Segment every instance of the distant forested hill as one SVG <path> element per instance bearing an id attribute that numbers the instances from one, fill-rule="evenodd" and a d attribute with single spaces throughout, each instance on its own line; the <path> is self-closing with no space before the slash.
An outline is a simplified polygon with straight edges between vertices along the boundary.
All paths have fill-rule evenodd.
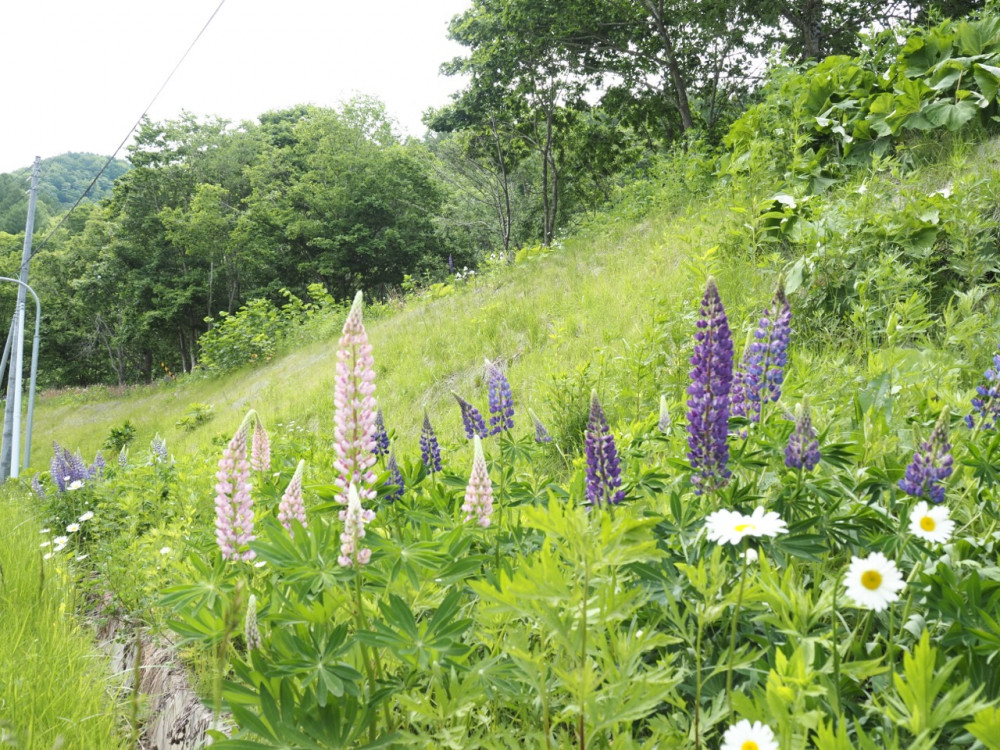
<path id="1" fill-rule="evenodd" d="M 43 226 L 47 218 L 61 213 L 70 207 L 84 191 L 105 164 L 107 157 L 89 153 L 69 153 L 42 160 L 38 205 L 36 217 L 36 227 Z M 19 233 L 24 229 L 28 202 L 27 193 L 30 180 L 30 166 L 10 173 L 0 174 L 0 232 Z M 88 199 L 96 202 L 110 195 L 114 181 L 131 168 L 127 160 L 115 159 L 108 166 L 88 195 Z"/>

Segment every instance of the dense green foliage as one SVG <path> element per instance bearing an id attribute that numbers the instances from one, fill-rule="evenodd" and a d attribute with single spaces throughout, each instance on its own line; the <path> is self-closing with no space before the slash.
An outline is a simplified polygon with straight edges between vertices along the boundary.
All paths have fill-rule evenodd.
<path id="1" fill-rule="evenodd" d="M 240 125 L 184 113 L 175 121 L 144 123 L 129 151 L 130 171 L 119 161 L 99 180 L 95 200 L 118 177 L 105 202 L 79 207 L 51 238 L 50 228 L 101 158 L 74 155 L 46 161 L 37 242 L 31 278 L 44 299 L 45 331 L 40 374 L 43 384 L 132 383 L 195 370 L 203 360 L 207 333 L 220 312 L 230 316 L 245 305 L 281 306 L 285 289 L 303 299 L 310 285 L 321 284 L 334 299 L 345 300 L 358 287 L 377 298 L 462 277 L 463 271 L 510 260 L 524 248 L 550 245 L 610 207 L 642 213 L 637 194 L 660 179 L 661 164 L 685 152 L 698 161 L 714 160 L 724 178 L 753 172 L 769 162 L 768 186 L 780 173 L 782 185 L 751 208 L 754 246 L 772 241 L 790 257 L 810 255 L 807 239 L 793 233 L 813 221 L 832 180 L 850 180 L 869 168 L 910 174 L 917 163 L 907 151 L 907 138 L 936 130 L 952 134 L 993 125 L 998 74 L 995 16 L 920 30 L 905 23 L 975 10 L 981 3 L 875 3 L 868 0 L 744 0 L 728 3 L 483 0 L 453 20 L 449 34 L 469 51 L 443 67 L 469 79 L 452 104 L 427 114 L 430 132 L 422 142 L 400 140 L 382 103 L 361 97 L 331 110 L 305 106 L 267 113 Z M 19 173 L 0 177 L 0 273 L 14 274 L 20 262 L 24 196 Z M 938 308 L 970 276 L 983 277 L 984 256 L 977 250 L 940 288 Z M 851 272 L 834 279 L 836 302 L 821 306 L 842 321 L 851 312 L 854 278 Z M 932 234 L 923 210 L 915 226 L 924 252 Z M 13 289 L 0 289 L 0 315 L 10 309 Z M 893 30 L 867 37 L 859 34 L 868 22 Z M 764 87 L 759 76 L 767 54 L 771 68 Z M 803 274 L 817 265 L 806 257 Z"/>
<path id="2" fill-rule="evenodd" d="M 43 748 L 61 747 L 67 750 L 119 750 L 126 747 L 119 713 L 122 681 L 111 674 L 107 657 L 95 655 L 90 631 L 80 626 L 72 614 L 80 601 L 74 581 L 76 561 L 58 569 L 52 565 L 52 528 L 43 526 L 36 509 L 23 502 L 25 498 L 15 493 L 0 497 L 0 510 L 6 520 L 0 543 L 0 671 L 0 734 L 6 747 Z"/>
<path id="3" fill-rule="evenodd" d="M 38 204 L 36 208 L 36 224 L 42 226 L 52 217 L 57 216 L 71 207 L 94 181 L 86 198 L 92 202 L 98 202 L 108 196 L 116 179 L 125 173 L 129 168 L 128 162 L 114 158 L 98 178 L 98 173 L 104 168 L 108 158 L 92 154 L 68 153 L 42 160 L 39 182 Z M 31 168 L 24 168 L 11 173 L 0 174 L 0 233 L 23 234 L 26 221 Z"/>
<path id="4" fill-rule="evenodd" d="M 404 274 L 406 295 L 371 305 L 366 313 L 376 364 L 376 391 L 405 487 L 400 498 L 385 456 L 377 464 L 379 494 L 364 544 L 373 550 L 370 564 L 347 568 L 336 562 L 344 526 L 335 503 L 334 345 L 345 311 L 322 295 L 243 302 L 217 321 L 204 343 L 220 378 L 178 378 L 165 387 L 112 395 L 67 393 L 40 403 L 42 432 L 90 454 L 103 443 L 128 445 L 124 462 L 72 491 L 50 491 L 41 507 L 54 526 L 72 526 L 86 508 L 96 515 L 73 533 L 61 566 L 86 553 L 84 582 L 154 630 L 172 630 L 185 640 L 207 702 L 223 701 L 239 726 L 230 748 L 359 746 L 713 748 L 740 717 L 771 726 L 783 750 L 995 749 L 1000 725 L 1000 681 L 991 663 L 1000 647 L 995 429 L 963 423 L 1000 339 L 1000 307 L 995 298 L 998 249 L 994 100 L 977 84 L 925 84 L 953 67 L 964 80 L 991 65 L 997 25 L 989 18 L 873 40 L 860 56 L 777 70 L 755 106 L 733 123 L 723 149 L 693 139 L 649 160 L 644 178 L 609 184 L 606 210 L 576 217 L 574 236 L 525 245 L 433 285 Z M 710 274 L 722 291 L 739 358 L 777 284 L 790 294 L 793 332 L 781 398 L 766 405 L 759 425 L 735 417 L 728 426 L 733 480 L 718 492 L 695 493 L 688 445 L 690 363 L 700 295 Z M 252 475 L 257 565 L 222 561 L 214 536 L 219 456 L 250 406 L 270 432 L 272 465 Z M 488 529 L 468 522 L 462 508 L 471 455 L 451 391 L 482 405 L 487 401 L 482 358 L 505 365 L 514 392 L 516 429 L 485 441 L 496 511 Z M 505 143 L 498 128 L 438 137 L 414 153 L 446 155 L 462 174 L 431 161 L 443 203 L 485 220 L 501 183 L 486 167 L 487 144 Z M 954 531 L 944 544 L 923 538 L 911 524 L 916 501 L 898 485 L 943 412 L 955 469 L 942 486 Z M 585 429 L 591 391 L 599 394 L 620 454 L 626 500 L 614 508 L 585 508 Z M 848 567 L 875 550 L 887 556 L 906 578 L 900 597 L 878 612 L 847 598 Z M 148 224 L 211 254 L 224 201 L 216 190 L 202 187 L 192 209 L 166 214 Z M 788 530 L 728 545 L 707 538 L 708 515 L 721 509 L 748 513 L 758 506 L 779 513 Z M 815 470 L 788 467 L 785 453 L 793 421 L 809 403 L 822 458 Z M 308 527 L 282 528 L 276 512 L 300 461 L 304 460 Z M 430 476 L 419 458 L 418 433 L 426 411 L 441 440 L 445 471 Z M 295 149 L 298 118 L 274 117 L 269 136 L 291 168 L 312 157 Z M 332 213 L 312 212 L 289 232 L 274 218 L 268 235 L 289 251 Z M 887 95 L 908 112 L 863 138 L 874 100 Z M 963 124 L 929 114 L 970 99 L 986 102 Z M 287 216 L 301 196 L 318 197 L 314 184 L 269 195 Z M 505 164 L 529 186 L 543 156 L 524 154 Z M 255 165 L 247 169 L 247 207 L 267 183 Z M 287 356 L 282 346 L 315 332 L 326 338 Z M 536 444 L 529 409 L 547 426 L 555 442 Z M 911 72 L 922 44 L 938 51 L 924 72 Z M 456 184 L 479 185 L 484 203 L 464 202 Z M 245 617 L 254 594 L 260 645 Z M 166 448 L 145 449 L 154 432 L 167 436 Z M 928 85 L 916 102 L 905 95 L 915 81 Z M 32 463 L 42 467 L 51 456 L 43 444 Z M 256 357 L 259 370 L 231 372 Z M 490 242 L 503 242 L 499 217 Z"/>

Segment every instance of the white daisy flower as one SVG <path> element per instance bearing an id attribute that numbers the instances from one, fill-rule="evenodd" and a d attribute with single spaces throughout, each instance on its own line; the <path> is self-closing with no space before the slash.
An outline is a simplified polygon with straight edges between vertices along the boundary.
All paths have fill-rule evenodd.
<path id="1" fill-rule="evenodd" d="M 72 482 L 67 486 L 67 491 L 71 491 L 79 489 L 83 486 L 83 480 L 76 480 Z"/>
<path id="2" fill-rule="evenodd" d="M 775 511 L 767 512 L 763 507 L 759 507 L 749 516 L 733 511 L 723 509 L 715 512 L 706 517 L 706 526 L 708 539 L 723 544 L 738 544 L 746 537 L 774 536 L 787 530 L 787 525 Z"/>
<path id="3" fill-rule="evenodd" d="M 905 586 L 903 578 L 893 561 L 889 560 L 880 552 L 875 552 L 864 559 L 853 556 L 845 580 L 846 593 L 858 606 L 880 611 L 899 598 L 899 593 Z"/>
<path id="4" fill-rule="evenodd" d="M 54 544 L 58 546 L 63 547 L 67 545 L 69 540 L 67 536 L 58 536 L 53 539 Z"/>
<path id="5" fill-rule="evenodd" d="M 52 558 L 54 553 L 50 552 L 49 552 L 42 556 L 44 560 L 48 560 Z"/>
<path id="6" fill-rule="evenodd" d="M 42 548 L 44 548 L 50 546 L 51 542 L 49 541 L 45 541 L 38 545 Z"/>
<path id="7" fill-rule="evenodd" d="M 94 517 L 94 511 L 88 511 L 79 517 L 78 522 L 86 522 Z"/>
<path id="8" fill-rule="evenodd" d="M 947 507 L 942 505 L 931 506 L 925 501 L 920 501 L 912 511 L 910 517 L 910 532 L 915 536 L 929 542 L 942 544 L 947 542 L 954 530 L 955 522 L 949 519 Z"/>
<path id="9" fill-rule="evenodd" d="M 79 531 L 80 527 L 79 523 L 70 523 L 66 528 L 67 533 L 74 533 Z"/>
<path id="10" fill-rule="evenodd" d="M 779 746 L 770 727 L 759 721 L 751 723 L 748 719 L 743 719 L 727 729 L 723 736 L 723 740 L 720 750 L 779 750 Z"/>
<path id="11" fill-rule="evenodd" d="M 160 548 L 159 552 L 161 555 L 165 555 L 169 554 L 172 550 L 169 546 L 165 546 L 161 548 Z"/>

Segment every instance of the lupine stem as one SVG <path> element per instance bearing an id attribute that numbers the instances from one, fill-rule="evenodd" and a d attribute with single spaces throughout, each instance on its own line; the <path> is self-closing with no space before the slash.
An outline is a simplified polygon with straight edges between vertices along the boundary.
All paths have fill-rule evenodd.
<path id="1" fill-rule="evenodd" d="M 367 645 L 363 641 L 359 641 L 362 653 L 362 658 L 369 683 L 368 700 L 372 703 L 375 690 L 376 679 L 381 680 L 383 674 L 377 648 L 370 657 Z M 356 617 L 358 631 L 368 630 L 367 619 L 364 613 L 361 572 L 356 566 L 355 575 Z M 382 705 L 387 732 L 391 726 L 391 718 L 388 705 L 384 700 Z M 369 737 L 374 742 L 377 737 L 377 728 L 374 723 L 369 728 Z"/>

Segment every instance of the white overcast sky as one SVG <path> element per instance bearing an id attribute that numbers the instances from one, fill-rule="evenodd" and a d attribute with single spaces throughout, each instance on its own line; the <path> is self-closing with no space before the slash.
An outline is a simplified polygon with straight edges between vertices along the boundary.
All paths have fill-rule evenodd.
<path id="1" fill-rule="evenodd" d="M 438 74 L 439 64 L 463 52 L 463 48 L 447 39 L 448 21 L 471 5 L 471 0 L 227 0 L 148 113 L 153 120 L 174 119 L 184 110 L 200 115 L 217 115 L 235 122 L 252 119 L 266 111 L 305 103 L 331 107 L 359 92 L 381 98 L 405 134 L 422 135 L 421 113 L 428 108 L 444 105 L 463 82 Z M 70 151 L 110 154 L 116 149 L 217 6 L 220 0 L 0 0 L 0 173 L 29 166 L 36 155 L 46 158 Z"/>

